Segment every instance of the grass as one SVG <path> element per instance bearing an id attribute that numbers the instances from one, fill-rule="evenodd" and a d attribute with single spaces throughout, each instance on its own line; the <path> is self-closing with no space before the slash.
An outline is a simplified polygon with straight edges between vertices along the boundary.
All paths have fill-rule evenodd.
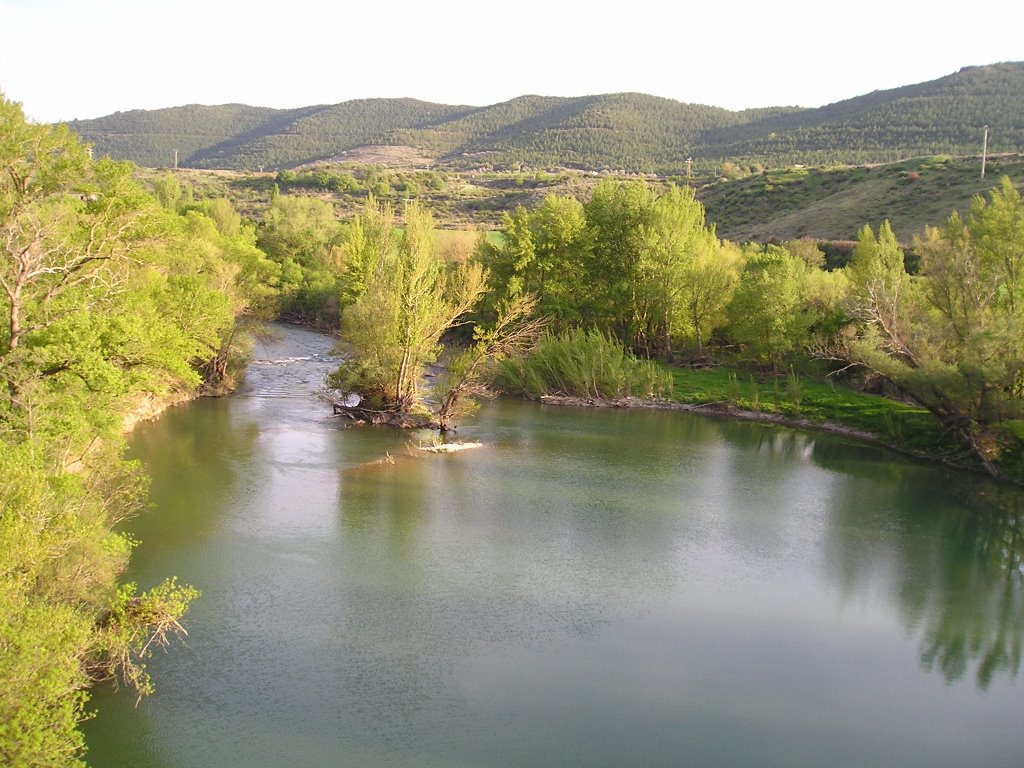
<path id="1" fill-rule="evenodd" d="M 637 359 L 614 339 L 597 331 L 573 330 L 557 335 L 549 334 L 543 337 L 534 350 L 524 358 L 503 361 L 497 383 L 498 387 L 507 392 L 536 398 L 546 394 L 602 400 L 614 400 L 633 395 L 646 397 L 654 393 L 662 394 L 670 387 L 670 375 L 664 367 L 650 361 Z"/>
<path id="2" fill-rule="evenodd" d="M 600 399 L 615 399 L 631 394 L 643 396 L 652 390 L 670 402 L 760 413 L 813 425 L 837 425 L 853 432 L 870 434 L 886 444 L 909 453 L 941 459 L 962 461 L 965 455 L 963 447 L 943 433 L 934 417 L 926 409 L 903 402 L 857 391 L 835 382 L 803 376 L 794 371 L 772 375 L 759 375 L 737 368 L 688 369 L 637 360 L 601 334 L 580 331 L 546 338 L 528 359 L 504 362 L 498 384 L 506 392 L 533 397 L 548 393 Z"/>

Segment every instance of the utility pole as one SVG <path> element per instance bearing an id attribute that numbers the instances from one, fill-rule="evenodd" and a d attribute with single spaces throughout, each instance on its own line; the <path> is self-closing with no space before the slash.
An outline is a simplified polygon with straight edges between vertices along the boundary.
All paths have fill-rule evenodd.
<path id="1" fill-rule="evenodd" d="M 176 148 L 174 151 L 174 170 L 178 170 L 178 151 Z"/>
<path id="2" fill-rule="evenodd" d="M 985 178 L 987 150 L 987 142 L 989 130 L 989 126 L 985 125 L 983 128 L 983 149 L 981 169 L 981 179 Z"/>
<path id="3" fill-rule="evenodd" d="M 686 163 L 687 161 L 687 179 L 689 185 L 692 175 L 692 157 L 688 157 Z"/>

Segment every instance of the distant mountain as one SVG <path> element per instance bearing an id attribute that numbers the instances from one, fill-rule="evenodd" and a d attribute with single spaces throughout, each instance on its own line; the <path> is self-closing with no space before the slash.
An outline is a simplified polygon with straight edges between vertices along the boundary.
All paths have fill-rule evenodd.
<path id="1" fill-rule="evenodd" d="M 883 162 L 924 155 L 980 153 L 983 125 L 990 127 L 989 148 L 992 152 L 1024 152 L 1024 61 L 965 68 L 935 81 L 868 94 L 817 109 L 773 108 L 737 112 L 633 93 L 575 97 L 524 96 L 487 107 L 449 106 L 408 99 L 372 99 L 285 110 L 236 105 L 179 107 L 159 110 L 123 112 L 101 118 L 71 122 L 69 126 L 102 153 L 149 167 L 171 166 L 176 149 L 182 167 L 238 169 L 281 169 L 344 156 L 345 152 L 367 145 L 410 146 L 442 163 L 459 166 L 607 168 L 676 174 L 686 170 L 688 157 L 700 168 L 725 162 L 769 165 Z"/>
<path id="2" fill-rule="evenodd" d="M 984 125 L 990 126 L 990 152 L 1019 152 L 1024 146 L 1024 61 L 965 68 L 954 74 L 933 81 L 864 95 L 817 109 L 771 116 L 704 136 L 711 156 L 746 158 L 780 158 L 798 162 L 829 162 L 838 156 L 853 162 L 885 162 L 916 156 L 948 154 L 980 154 Z"/>
<path id="3" fill-rule="evenodd" d="M 433 104 L 410 99 L 371 99 L 285 110 L 233 105 L 210 106 L 194 105 L 156 110 L 120 112 L 96 119 L 69 122 L 69 127 L 94 146 L 96 153 L 129 160 L 146 167 L 172 166 L 176 149 L 181 167 L 233 169 L 287 168 L 330 157 L 348 149 L 369 144 L 391 144 L 390 136 L 398 131 L 457 120 L 473 108 Z"/>

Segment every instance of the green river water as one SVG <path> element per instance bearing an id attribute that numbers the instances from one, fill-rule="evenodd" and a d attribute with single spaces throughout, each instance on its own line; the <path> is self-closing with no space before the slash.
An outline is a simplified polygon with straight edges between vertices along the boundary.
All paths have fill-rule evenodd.
<path id="1" fill-rule="evenodd" d="M 152 659 L 157 693 L 141 702 L 103 686 L 92 697 L 98 717 L 85 725 L 94 768 L 546 767 L 775 766 L 1024 766 L 1024 689 L 1019 671 L 1024 637 L 1024 494 L 829 436 L 670 412 L 562 409 L 517 402 L 488 402 L 458 433 L 484 447 L 451 455 L 424 454 L 408 446 L 421 436 L 385 429 L 345 428 L 312 396 L 331 363 L 329 338 L 285 326 L 281 341 L 260 344 L 241 390 L 229 399 L 196 401 L 136 430 L 132 449 L 151 474 L 153 507 L 130 524 L 141 543 L 130 574 L 145 588 L 172 574 L 204 592 L 187 616 L 188 642 Z"/>

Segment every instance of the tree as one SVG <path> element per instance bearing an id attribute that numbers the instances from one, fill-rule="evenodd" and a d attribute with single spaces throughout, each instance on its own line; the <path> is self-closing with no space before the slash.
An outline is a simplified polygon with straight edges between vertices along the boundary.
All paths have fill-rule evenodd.
<path id="1" fill-rule="evenodd" d="M 500 243 L 493 243 L 485 237 L 478 242 L 477 257 L 487 268 L 494 301 L 498 301 L 527 293 L 538 294 L 543 277 L 537 266 L 537 256 L 534 235 L 534 216 L 522 206 L 518 206 L 510 213 L 506 211 L 503 215 Z"/>
<path id="2" fill-rule="evenodd" d="M 861 229 L 846 273 L 850 282 L 850 313 L 870 329 L 889 354 L 895 357 L 913 358 L 914 352 L 909 342 L 911 330 L 909 311 L 911 304 L 910 296 L 912 289 L 911 280 L 905 269 L 903 252 L 889 224 L 887 220 L 880 226 L 877 238 L 869 225 Z"/>
<path id="3" fill-rule="evenodd" d="M 276 198 L 268 210 L 259 234 L 258 245 L 272 259 L 281 265 L 281 295 L 280 314 L 286 317 L 327 327 L 336 326 L 340 311 L 341 287 L 341 247 L 342 227 L 335 218 L 332 204 L 322 200 L 295 195 L 282 195 Z"/>
<path id="4" fill-rule="evenodd" d="M 742 250 L 737 246 L 706 235 L 700 241 L 692 259 L 685 264 L 680 277 L 679 301 L 682 306 L 684 320 L 683 327 L 693 340 L 698 358 L 705 357 L 705 343 L 714 331 L 724 325 L 726 318 L 726 310 L 738 280 L 743 259 Z"/>
<path id="5" fill-rule="evenodd" d="M 582 301 L 588 293 L 584 269 L 588 252 L 586 244 L 586 221 L 583 207 L 575 198 L 552 195 L 547 195 L 536 209 L 529 211 L 522 207 L 504 215 L 500 242 L 495 243 L 485 238 L 478 243 L 477 256 L 489 272 L 489 316 L 496 316 L 498 305 L 522 295 L 536 296 L 538 313 L 550 319 L 554 326 L 563 327 L 579 321 Z"/>
<path id="6" fill-rule="evenodd" d="M 588 291 L 581 308 L 581 321 L 610 332 L 626 345 L 634 345 L 642 334 L 637 318 L 638 294 L 643 281 L 641 273 L 643 255 L 647 245 L 646 236 L 650 229 L 656 195 L 649 185 L 639 181 L 624 183 L 605 180 L 595 187 L 591 200 L 584 206 L 588 228 L 588 254 L 584 263 Z"/>
<path id="7" fill-rule="evenodd" d="M 351 359 L 330 379 L 333 387 L 361 394 L 373 405 L 400 420 L 407 418 L 420 403 L 419 384 L 426 366 L 436 361 L 442 336 L 471 309 L 485 290 L 485 274 L 480 264 L 472 263 L 449 267 L 438 256 L 434 237 L 432 217 L 416 203 L 409 203 L 405 211 L 405 230 L 397 252 L 379 253 L 379 260 L 370 273 L 366 290 L 345 313 L 341 336 L 350 349 Z"/>
<path id="8" fill-rule="evenodd" d="M 208 202 L 207 214 L 215 223 L 220 234 L 226 237 L 234 237 L 239 234 L 241 227 L 241 217 L 230 200 L 226 198 L 216 198 Z"/>
<path id="9" fill-rule="evenodd" d="M 363 211 L 345 224 L 340 238 L 342 257 L 339 267 L 342 273 L 341 298 L 343 307 L 349 306 L 365 293 L 376 269 L 387 262 L 396 245 L 395 224 L 393 212 L 389 203 L 378 204 L 372 193 L 367 198 Z"/>
<path id="10" fill-rule="evenodd" d="M 728 309 L 729 321 L 728 332 L 731 338 L 742 345 L 759 363 L 768 363 L 776 370 L 785 356 L 795 350 L 807 337 L 807 321 L 802 309 L 805 296 L 805 265 L 799 257 L 792 256 L 781 246 L 769 245 L 764 247 L 748 246 L 744 266 Z"/>
<path id="11" fill-rule="evenodd" d="M 893 239 L 884 224 L 877 241 L 865 231 L 849 265 L 851 312 L 862 323 L 859 335 L 849 344 L 848 359 L 880 374 L 935 415 L 944 428 L 961 440 L 991 474 L 1000 475 L 999 461 L 1008 448 L 1020 449 L 1016 436 L 1003 425 L 1024 415 L 1024 303 L 1021 296 L 1021 269 L 1024 263 L 1024 204 L 1013 185 L 1006 179 L 987 199 L 976 197 L 966 220 L 954 213 L 942 229 L 931 228 L 915 240 L 915 250 L 921 261 L 921 277 L 914 281 L 901 269 Z"/>
<path id="12" fill-rule="evenodd" d="M 453 428 L 453 419 L 471 410 L 472 406 L 467 406 L 466 395 L 490 396 L 487 384 L 494 376 L 494 366 L 508 358 L 526 354 L 537 340 L 546 323 L 546 319 L 535 316 L 536 300 L 531 296 L 517 295 L 499 306 L 495 322 L 488 327 L 478 326 L 474 329 L 473 343 L 452 358 L 435 384 L 434 395 L 437 402 L 437 417 L 439 429 L 445 433 Z"/>
<path id="13" fill-rule="evenodd" d="M 694 339 L 700 355 L 711 328 L 719 322 L 737 273 L 735 252 L 721 245 L 711 227 L 706 226 L 704 209 L 690 188 L 671 187 L 661 195 L 644 182 L 617 183 L 610 181 L 600 183 L 586 206 L 571 197 L 547 196 L 533 212 L 520 208 L 504 217 L 501 243 L 482 242 L 477 253 L 490 270 L 493 306 L 522 292 L 537 296 L 539 314 L 548 318 L 556 331 L 583 325 L 600 328 L 634 349 L 669 360 L 681 338 Z"/>
<path id="14" fill-rule="evenodd" d="M 25 335 L 46 328 L 62 310 L 55 310 L 66 295 L 108 277 L 119 277 L 109 266 L 120 264 L 158 232 L 158 221 L 151 201 L 130 178 L 128 166 L 105 160 L 92 166 L 81 165 L 80 146 L 59 129 L 47 131 L 23 123 L 13 126 L 12 134 L 27 133 L 23 139 L 12 142 L 13 148 L 45 157 L 38 168 L 18 157 L 0 158 L 7 171 L 0 180 L 0 285 L 5 295 L 6 334 L 0 335 L 0 358 L 19 347 Z"/>
<path id="15" fill-rule="evenodd" d="M 199 384 L 198 364 L 218 347 L 231 329 L 231 302 L 239 293 L 238 275 L 247 268 L 206 238 L 183 237 L 185 219 L 163 208 L 131 179 L 129 166 L 104 160 L 92 164 L 80 142 L 64 127 L 29 124 L 18 106 L 0 96 L 0 349 L 0 627 L 0 763 L 17 768 L 81 765 L 84 689 L 100 668 L 146 686 L 137 665 L 149 645 L 174 629 L 194 592 L 171 581 L 147 593 L 129 596 L 116 585 L 133 543 L 113 528 L 138 508 L 145 485 L 137 467 L 123 458 L 122 420 L 134 396 Z"/>
<path id="16" fill-rule="evenodd" d="M 634 294 L 634 324 L 636 328 L 634 343 L 650 356 L 654 352 L 664 360 L 672 359 L 674 341 L 685 324 L 697 322 L 693 329 L 701 348 L 700 323 L 712 311 L 703 303 L 713 292 L 713 276 L 725 274 L 715 270 L 709 263 L 708 252 L 718 252 L 718 242 L 713 231 L 705 226 L 705 213 L 691 187 L 673 187 L 652 202 L 637 266 L 639 285 Z"/>
<path id="17" fill-rule="evenodd" d="M 818 242 L 814 240 L 806 238 L 783 242 L 782 245 L 789 253 L 800 258 L 809 269 L 823 269 L 825 266 L 825 255 L 819 246 Z"/>
<path id="18" fill-rule="evenodd" d="M 171 171 L 167 171 L 163 177 L 154 181 L 153 186 L 154 194 L 162 207 L 167 209 L 176 211 L 182 201 L 183 196 L 181 184 L 176 177 Z"/>
<path id="19" fill-rule="evenodd" d="M 586 217 L 583 205 L 573 197 L 566 196 L 546 195 L 540 204 L 531 214 L 530 223 L 535 252 L 536 278 L 533 284 L 523 285 L 523 290 L 536 296 L 538 313 L 552 320 L 556 326 L 564 326 L 577 320 L 580 314 L 578 305 L 587 283 L 583 269 L 589 245 L 586 236 Z"/>

